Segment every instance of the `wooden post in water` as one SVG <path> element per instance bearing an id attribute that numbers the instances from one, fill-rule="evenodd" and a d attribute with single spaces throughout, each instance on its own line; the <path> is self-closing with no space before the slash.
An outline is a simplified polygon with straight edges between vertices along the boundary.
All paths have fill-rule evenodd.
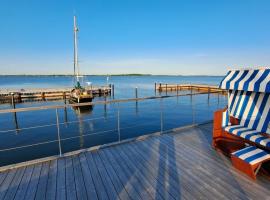
<path id="1" fill-rule="evenodd" d="M 14 93 L 11 93 L 11 103 L 14 110 L 16 108 L 14 96 Z"/>
<path id="2" fill-rule="evenodd" d="M 138 98 L 138 88 L 136 86 L 135 91 L 135 98 Z"/>
<path id="3" fill-rule="evenodd" d="M 97 90 L 99 91 L 99 97 L 100 95 L 101 97 L 102 93 L 101 89 Z"/>
<path id="4" fill-rule="evenodd" d="M 21 103 L 22 102 L 21 93 L 18 93 L 18 98 L 17 98 L 19 103 Z"/>
<path id="5" fill-rule="evenodd" d="M 64 105 L 65 103 L 66 105 L 66 92 L 63 92 Z"/>
<path id="6" fill-rule="evenodd" d="M 208 102 L 210 98 L 210 87 L 208 87 Z"/>
<path id="7" fill-rule="evenodd" d="M 41 96 L 42 100 L 45 100 L 45 93 L 43 92 L 42 91 Z"/>
<path id="8" fill-rule="evenodd" d="M 17 115 L 15 111 L 14 114 L 14 120 L 16 131 L 16 133 L 18 133 L 19 125 L 18 127 Z M 16 107 L 14 96 L 14 93 L 11 93 L 11 103 L 14 110 Z"/>
<path id="9" fill-rule="evenodd" d="M 114 99 L 114 84 L 112 84 L 112 89 L 111 87 L 113 99 Z"/>
<path id="10" fill-rule="evenodd" d="M 177 85 L 177 90 L 176 88 L 177 92 L 177 96 L 179 94 L 178 87 L 178 83 Z"/>

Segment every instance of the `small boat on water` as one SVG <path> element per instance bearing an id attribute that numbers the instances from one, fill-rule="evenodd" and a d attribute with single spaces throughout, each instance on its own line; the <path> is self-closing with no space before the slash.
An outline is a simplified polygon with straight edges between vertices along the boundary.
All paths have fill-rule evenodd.
<path id="1" fill-rule="evenodd" d="M 81 84 L 80 79 L 83 76 L 80 76 L 78 61 L 78 56 L 77 37 L 77 33 L 79 30 L 77 26 L 76 17 L 75 15 L 74 17 L 74 79 L 75 85 L 73 89 L 72 89 L 70 93 L 70 97 L 69 102 L 72 103 L 79 103 L 92 102 L 93 97 L 92 92 L 92 91 L 88 89 L 88 90 Z"/>

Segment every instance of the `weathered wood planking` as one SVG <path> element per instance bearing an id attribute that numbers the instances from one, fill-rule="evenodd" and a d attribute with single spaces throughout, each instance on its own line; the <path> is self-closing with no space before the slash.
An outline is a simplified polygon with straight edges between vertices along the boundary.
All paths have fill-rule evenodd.
<path id="1" fill-rule="evenodd" d="M 121 144 L 109 147 L 90 152 L 81 152 L 81 154 L 64 157 L 58 159 L 37 164 L 30 165 L 8 170 L 0 173 L 0 200 L 5 199 L 103 199 L 221 199 L 269 199 L 270 193 L 270 179 L 259 174 L 257 181 L 252 180 L 233 168 L 228 158 L 225 157 L 212 149 L 211 144 L 211 139 L 212 125 L 210 124 L 188 129 L 181 130 L 173 134 L 167 134 L 148 138 L 142 141 L 138 141 Z"/>

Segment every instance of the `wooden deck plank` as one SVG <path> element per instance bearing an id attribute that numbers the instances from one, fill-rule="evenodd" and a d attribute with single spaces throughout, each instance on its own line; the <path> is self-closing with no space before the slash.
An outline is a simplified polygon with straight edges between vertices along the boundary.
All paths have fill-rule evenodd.
<path id="1" fill-rule="evenodd" d="M 120 199 L 123 200 L 130 199 L 130 197 L 127 192 L 125 186 L 124 186 L 111 165 L 108 161 L 107 159 L 102 159 L 102 155 L 100 155 L 100 151 L 97 151 L 98 155 L 104 166 L 111 181 L 113 183 L 116 190 Z"/>
<path id="2" fill-rule="evenodd" d="M 201 167 L 201 163 L 199 162 L 199 158 L 193 155 L 190 155 L 186 152 L 181 154 L 177 154 L 176 150 L 170 147 L 171 142 L 168 144 L 161 143 L 167 147 L 169 152 L 178 157 L 178 158 L 181 157 L 181 159 L 178 159 L 176 162 L 177 167 L 180 168 L 181 165 L 184 168 L 189 167 L 192 171 L 196 171 L 197 173 L 196 178 L 199 178 L 198 183 L 202 182 L 205 191 L 207 191 L 213 195 L 215 195 L 219 198 L 225 199 L 231 197 L 231 195 L 228 197 L 225 195 L 226 193 L 225 189 L 221 186 L 222 182 L 222 181 L 219 180 L 218 176 L 214 176 L 210 174 L 206 174 L 204 169 Z M 232 197 L 235 199 L 239 199 L 241 197 L 237 196 Z M 208 180 L 206 181 L 201 181 L 199 180 Z M 215 185 L 215 187 L 211 186 Z M 194 177 L 195 176 L 191 177 L 194 178 Z"/>
<path id="3" fill-rule="evenodd" d="M 12 170 L 8 171 L 8 172 L 5 178 L 0 187 L 0 199 L 4 199 L 5 195 L 9 188 L 9 186 L 11 183 L 15 175 L 16 175 L 17 169 L 16 170 Z"/>
<path id="4" fill-rule="evenodd" d="M 177 157 L 181 157 L 184 163 L 186 163 L 191 167 L 198 171 L 198 176 L 199 174 L 200 179 L 205 180 L 206 186 L 211 191 L 214 193 L 222 193 L 225 198 L 228 198 L 241 199 L 246 197 L 240 192 L 236 191 L 232 191 L 232 190 L 230 183 L 226 184 L 220 176 L 222 174 L 217 174 L 213 173 L 216 171 L 217 166 L 213 166 L 212 170 L 211 168 L 210 170 L 209 165 L 205 168 L 204 167 L 204 162 L 198 154 L 190 154 L 190 152 L 187 152 L 183 150 L 183 146 L 181 146 L 181 151 L 178 151 L 177 141 L 176 143 L 174 140 L 174 149 L 171 149 Z M 172 139 L 169 140 L 164 143 L 164 138 L 161 138 L 161 143 L 165 145 L 168 145 L 168 148 L 172 148 L 170 146 Z M 230 188 L 231 192 L 227 194 L 227 192 Z M 196 162 L 192 161 L 196 159 Z M 227 189 L 226 186 L 230 186 Z"/>
<path id="5" fill-rule="evenodd" d="M 73 163 L 74 172 L 76 188 L 76 191 L 78 199 L 87 199 L 87 194 L 84 181 L 82 174 L 81 163 L 80 165 L 79 157 L 77 155 L 72 157 Z"/>
<path id="6" fill-rule="evenodd" d="M 162 172 L 166 178 L 167 176 L 167 180 L 170 185 L 171 188 L 175 187 L 184 197 L 185 198 L 191 199 L 202 198 L 206 198 L 202 195 L 200 187 L 195 190 L 194 189 L 195 185 L 196 186 L 194 181 L 187 176 L 186 177 L 185 172 L 184 170 L 180 170 L 178 171 L 175 166 L 168 162 L 168 158 L 163 156 L 156 150 L 153 148 L 159 148 L 154 145 L 148 144 L 146 145 L 138 143 L 134 144 L 135 145 L 131 147 L 135 148 L 139 152 L 140 152 L 141 156 L 144 156 L 145 152 L 149 151 L 150 148 L 152 152 L 151 157 L 145 158 L 147 159 L 152 163 L 153 167 L 159 168 L 161 175 L 159 176 L 162 176 Z M 134 146 L 136 145 L 137 147 Z"/>
<path id="7" fill-rule="evenodd" d="M 66 188 L 67 200 L 70 200 L 77 199 L 75 183 L 74 172 L 72 159 L 71 157 L 67 157 L 66 160 Z"/>
<path id="8" fill-rule="evenodd" d="M 207 168 L 211 167 L 212 166 L 218 166 L 218 168 L 214 171 L 219 170 L 220 175 L 224 175 L 224 180 L 227 181 L 231 182 L 231 181 L 227 176 L 231 177 L 232 175 L 237 176 L 243 176 L 240 178 L 243 178 L 247 180 L 243 182 L 249 184 L 246 186 L 251 186 L 257 188 L 262 188 L 261 185 L 263 185 L 263 188 L 267 187 L 269 191 L 269 184 L 260 183 L 263 178 L 264 177 L 259 177 L 259 179 L 255 182 L 250 179 L 246 179 L 245 175 L 242 174 L 237 171 L 233 168 L 229 159 L 224 159 L 224 156 L 222 156 L 215 151 L 213 151 L 211 146 L 204 143 L 204 145 L 194 143 L 196 144 L 191 145 L 187 142 L 183 141 L 183 138 L 179 138 L 176 142 L 178 145 L 180 147 L 187 150 L 190 153 L 199 154 L 200 158 L 204 158 L 201 162 L 205 164 L 206 162 L 207 164 Z M 176 139 L 179 136 L 175 136 Z M 227 170 L 229 167 L 230 171 Z M 163 138 L 164 140 L 167 136 Z M 196 133 L 198 134 L 197 130 Z"/>
<path id="9" fill-rule="evenodd" d="M 8 190 L 4 198 L 5 200 L 14 199 L 15 196 L 20 183 L 23 176 L 24 175 L 25 167 L 21 167 L 23 168 L 18 169 L 16 174 L 11 183 L 9 186 Z"/>
<path id="10" fill-rule="evenodd" d="M 170 152 L 167 146 L 161 145 L 159 141 L 155 141 L 159 144 L 158 146 L 154 145 L 152 146 L 152 150 L 156 152 L 155 153 L 158 158 L 160 163 L 164 163 L 163 164 L 166 170 L 170 169 L 171 176 L 178 177 L 176 181 L 179 185 L 182 181 L 188 190 L 189 189 L 190 193 L 195 193 L 195 197 L 196 196 L 204 198 L 207 198 L 207 192 L 211 193 L 213 197 L 220 199 L 221 199 L 225 198 L 220 193 L 216 193 L 213 187 L 213 190 L 206 185 L 204 180 L 200 178 L 199 177 L 199 173 L 194 176 L 194 173 L 195 175 L 197 169 L 191 168 L 193 167 L 188 165 L 184 162 L 182 162 L 181 165 L 178 162 L 178 160 L 183 158 L 176 158 L 174 152 Z M 144 145 L 146 149 L 149 144 L 149 140 L 144 143 L 140 144 Z M 180 174 L 180 170 L 184 172 Z M 196 191 L 194 191 L 194 188 L 196 188 Z"/>
<path id="11" fill-rule="evenodd" d="M 120 167 L 122 170 L 123 171 L 119 173 L 125 173 L 126 175 L 132 183 L 133 186 L 137 188 L 136 189 L 139 193 L 142 198 L 145 199 L 153 199 L 153 198 L 147 190 L 142 184 L 138 178 L 135 174 L 134 171 L 130 170 L 125 162 L 121 159 L 117 153 L 112 153 L 111 149 L 104 149 L 105 152 L 115 160 L 115 162 L 119 163 Z"/>
<path id="12" fill-rule="evenodd" d="M 3 171 L 5 172 L 0 173 L 0 188 L 2 184 L 2 181 L 3 183 L 8 173 L 8 171 Z"/>
<path id="13" fill-rule="evenodd" d="M 18 190 L 16 192 L 16 196 L 15 194 L 14 200 L 19 200 L 24 199 L 26 192 L 27 192 L 28 186 L 30 183 L 30 182 L 34 168 L 34 165 L 29 165 L 31 166 L 27 166 L 25 170 L 24 174 L 20 183 Z"/>
<path id="14" fill-rule="evenodd" d="M 86 156 L 87 160 L 89 169 L 90 169 L 93 179 L 97 194 L 99 199 L 105 199 L 105 200 L 109 199 L 108 196 L 108 195 L 104 186 L 101 179 L 96 166 L 92 156 L 92 153 L 88 152 L 87 151 Z"/>
<path id="15" fill-rule="evenodd" d="M 108 195 L 109 199 L 114 200 L 119 198 L 116 191 L 115 190 L 114 186 L 111 181 L 108 175 L 106 170 L 103 165 L 97 153 L 95 152 L 93 152 L 92 155 L 94 161 L 96 165 L 102 181 L 104 185 Z"/>
<path id="16" fill-rule="evenodd" d="M 204 174 L 208 174 L 210 176 L 215 176 L 215 183 L 220 183 L 221 187 L 225 189 L 232 189 L 231 190 L 231 193 L 236 195 L 237 194 L 241 196 L 246 195 L 246 193 L 254 197 L 259 195 L 254 195 L 253 191 L 249 193 L 249 190 L 241 193 L 239 189 L 233 189 L 230 188 L 234 185 L 234 188 L 239 188 L 238 178 L 240 178 L 241 174 L 240 174 L 234 170 L 231 164 L 228 160 L 229 159 L 225 158 L 226 163 L 222 162 L 221 164 L 220 155 L 215 154 L 217 155 L 210 156 L 209 151 L 207 154 L 203 154 L 203 148 L 197 149 L 199 151 L 195 151 L 196 147 L 195 143 L 192 147 L 189 147 L 181 141 L 182 142 L 178 145 L 181 146 L 182 153 L 184 151 L 186 154 L 194 157 L 194 155 L 199 155 L 197 159 L 200 164 L 201 162 L 200 167 L 204 168 Z M 251 180 L 247 179 L 247 180 L 243 182 L 249 182 L 251 183 L 245 186 L 249 187 L 255 183 Z M 250 188 L 251 190 L 259 186 L 260 185 L 256 184 L 254 185 L 255 186 Z M 242 176 L 241 178 L 245 179 L 246 177 Z M 178 149 L 177 151 L 177 155 L 179 153 Z M 162 140 L 167 138 L 163 137 Z M 187 149 L 185 151 L 185 148 L 189 148 Z M 236 176 L 238 177 L 233 177 Z"/>
<path id="17" fill-rule="evenodd" d="M 49 200 L 55 200 L 56 198 L 57 181 L 57 162 L 58 164 L 57 160 L 54 160 L 50 162 L 50 166 L 49 171 L 48 180 L 46 192 L 46 199 Z"/>
<path id="18" fill-rule="evenodd" d="M 152 186 L 156 185 L 154 186 L 158 185 L 156 180 L 151 176 L 150 177 L 150 173 L 145 171 L 145 168 L 140 168 L 139 169 L 138 164 L 134 164 L 134 162 L 127 156 L 126 152 L 123 151 L 123 147 L 121 146 L 114 148 L 121 158 L 135 175 L 137 176 L 141 183 L 147 190 L 151 196 L 155 199 L 164 199 L 165 195 L 167 198 L 165 199 L 174 199 L 171 195 L 170 196 L 166 190 L 163 190 L 162 192 L 161 188 L 157 188 L 157 189 Z"/>
<path id="19" fill-rule="evenodd" d="M 109 166 L 113 166 L 112 167 L 117 175 L 122 184 L 125 188 L 128 194 L 131 199 L 137 199 L 141 200 L 142 199 L 136 186 L 137 185 L 133 185 L 132 180 L 130 180 L 128 176 L 124 173 L 123 173 L 122 169 L 121 169 L 119 164 L 113 159 L 111 155 L 105 154 L 107 153 L 103 150 L 102 149 L 99 153 L 101 157 L 104 162 L 107 161 L 108 164 L 110 162 Z"/>
<path id="20" fill-rule="evenodd" d="M 171 183 L 170 179 L 168 179 L 168 173 L 165 173 L 166 170 L 162 169 L 161 171 L 158 165 L 152 165 L 147 161 L 150 160 L 146 158 L 139 154 L 135 149 L 137 147 L 134 147 L 130 145 L 125 145 L 125 149 L 124 147 L 123 149 L 128 155 L 135 165 L 138 165 L 140 171 L 141 168 L 142 173 L 143 171 L 145 177 L 148 177 L 150 175 L 154 178 L 155 178 L 157 182 L 155 183 L 157 190 L 158 190 L 164 195 L 165 199 L 166 199 L 170 198 L 168 197 L 169 195 L 176 199 L 182 199 L 180 198 L 189 199 L 183 197 L 185 196 L 181 196 L 180 192 L 180 188 Z M 151 157 L 152 152 L 146 155 L 148 158 Z"/>
<path id="21" fill-rule="evenodd" d="M 65 175 L 66 171 L 65 160 L 64 158 L 60 158 L 58 159 L 57 168 L 57 174 L 56 195 L 56 199 L 59 200 L 65 200 L 66 198 L 66 184 Z"/>
<path id="22" fill-rule="evenodd" d="M 82 172 L 86 188 L 88 199 L 90 199 L 97 200 L 98 198 L 94 184 L 92 177 L 91 171 L 89 169 L 85 154 L 86 153 L 81 153 L 79 156 L 82 169 Z"/>
<path id="23" fill-rule="evenodd" d="M 42 165 L 42 163 L 38 164 L 36 164 L 33 171 L 30 181 L 30 183 L 27 190 L 26 195 L 24 199 L 26 200 L 30 200 L 35 199 L 35 197 L 37 189 L 38 184 L 41 171 Z"/>
<path id="24" fill-rule="evenodd" d="M 48 179 L 49 171 L 49 167 L 50 163 L 48 162 L 44 162 L 46 163 L 43 163 L 39 179 L 38 186 L 36 194 L 35 199 L 40 200 L 46 199 L 46 192 Z"/>

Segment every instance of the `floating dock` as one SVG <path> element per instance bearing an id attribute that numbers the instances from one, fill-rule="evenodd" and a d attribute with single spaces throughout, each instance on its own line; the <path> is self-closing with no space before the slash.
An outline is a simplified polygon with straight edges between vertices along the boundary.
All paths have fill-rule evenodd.
<path id="1" fill-rule="evenodd" d="M 10 167 L 2 168 L 0 175 L 0 199 L 97 199 L 136 199 L 140 200 L 145 199 L 267 199 L 270 195 L 270 188 L 269 179 L 265 176 L 258 176 L 257 181 L 253 181 L 232 167 L 230 160 L 226 157 L 217 153 L 211 146 L 212 132 L 212 124 L 207 124 L 182 130 L 177 130 L 172 134 L 163 134 L 159 136 L 152 136 L 120 144 L 94 150 L 84 151 L 65 156 L 52 158 L 45 161 L 37 162 L 30 162 Z"/>
<path id="2" fill-rule="evenodd" d="M 68 99 L 70 95 L 70 91 L 72 90 L 72 87 L 67 87 L 65 88 L 44 88 L 22 89 L 10 89 L 0 90 L 0 103 L 5 103 L 12 102 L 12 99 L 16 102 L 18 103 L 32 101 L 56 100 L 63 99 Z M 91 90 L 93 95 L 96 96 L 103 96 L 114 94 L 114 85 L 110 85 L 106 86 L 96 86 L 86 87 L 86 90 Z"/>
<path id="3" fill-rule="evenodd" d="M 178 91 L 184 90 L 188 90 L 203 91 L 211 93 L 218 93 L 227 94 L 227 90 L 221 89 L 217 86 L 210 85 L 196 84 L 169 84 L 159 83 L 155 83 L 155 90 L 157 90 L 161 92 Z"/>

